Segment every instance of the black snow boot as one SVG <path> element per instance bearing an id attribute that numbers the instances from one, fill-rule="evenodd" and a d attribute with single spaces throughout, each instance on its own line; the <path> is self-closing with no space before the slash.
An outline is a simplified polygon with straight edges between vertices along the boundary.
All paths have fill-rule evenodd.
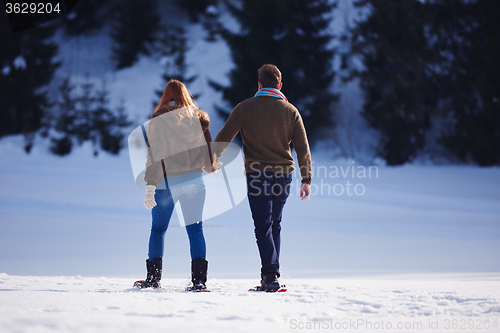
<path id="1" fill-rule="evenodd" d="M 139 289 L 148 288 L 152 288 L 156 289 L 161 288 L 160 282 L 162 274 L 162 258 L 154 258 L 153 261 L 146 260 L 147 272 L 147 276 L 146 280 L 139 280 L 134 283 L 134 287 L 141 288 Z"/>
<path id="2" fill-rule="evenodd" d="M 272 273 L 268 274 L 263 274 L 262 277 L 262 283 L 260 289 L 260 291 L 271 292 L 277 292 L 280 288 L 280 284 L 278 280 L 278 279 L 280 275 L 279 273 Z"/>
<path id="3" fill-rule="evenodd" d="M 207 280 L 208 261 L 204 259 L 200 258 L 195 258 L 197 259 L 192 260 L 191 265 L 192 279 L 193 286 L 186 289 L 189 291 L 198 291 L 207 289 L 205 284 Z"/>

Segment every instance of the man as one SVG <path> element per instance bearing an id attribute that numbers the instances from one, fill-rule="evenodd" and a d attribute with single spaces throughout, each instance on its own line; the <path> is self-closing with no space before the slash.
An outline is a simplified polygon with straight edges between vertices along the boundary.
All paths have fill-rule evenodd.
<path id="1" fill-rule="evenodd" d="M 279 279 L 280 232 L 283 207 L 289 194 L 294 161 L 289 143 L 293 143 L 297 156 L 300 172 L 302 178 L 300 196 L 304 200 L 310 197 L 311 169 L 311 159 L 309 146 L 305 130 L 300 113 L 286 98 L 282 92 L 281 72 L 275 65 L 265 64 L 258 71 L 258 91 L 255 96 L 240 103 L 234 108 L 226 123 L 213 141 L 226 143 L 218 152 L 219 157 L 236 135 L 241 132 L 245 162 L 245 169 L 247 180 L 247 193 L 255 228 L 255 234 L 261 259 L 261 272 L 262 282 L 259 290 L 269 292 L 279 291 L 280 286 Z"/>

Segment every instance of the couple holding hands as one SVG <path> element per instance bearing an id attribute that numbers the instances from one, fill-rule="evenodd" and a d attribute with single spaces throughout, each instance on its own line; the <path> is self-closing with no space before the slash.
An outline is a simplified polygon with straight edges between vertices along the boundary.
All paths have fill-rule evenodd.
<path id="1" fill-rule="evenodd" d="M 202 225 L 202 216 L 206 193 L 202 174 L 203 170 L 214 174 L 222 164 L 218 159 L 239 131 L 242 139 L 247 187 L 247 195 L 254 222 L 255 235 L 261 260 L 261 281 L 260 291 L 275 292 L 280 289 L 279 276 L 280 234 L 283 207 L 289 195 L 294 165 L 290 144 L 294 145 L 302 178 L 300 193 L 302 200 L 309 198 L 311 179 L 311 156 L 305 129 L 299 112 L 287 99 L 281 91 L 281 73 L 275 65 L 265 64 L 258 71 L 258 90 L 254 97 L 245 100 L 237 105 L 212 143 L 209 127 L 210 121 L 207 113 L 197 108 L 184 84 L 176 80 L 169 81 L 161 98 L 153 113 L 147 129 L 148 156 L 145 174 L 146 188 L 144 203 L 147 208 L 152 210 L 152 225 L 150 237 L 146 279 L 134 282 L 134 286 L 140 288 L 160 288 L 164 239 L 176 202 L 180 203 L 190 244 L 192 285 L 185 290 L 192 291 L 206 291 L 208 263 L 206 259 L 206 246 Z"/>

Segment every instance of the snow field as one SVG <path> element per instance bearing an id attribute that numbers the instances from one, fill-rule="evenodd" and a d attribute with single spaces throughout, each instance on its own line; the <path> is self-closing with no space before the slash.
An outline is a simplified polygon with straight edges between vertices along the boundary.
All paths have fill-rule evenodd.
<path id="1" fill-rule="evenodd" d="M 289 290 L 285 293 L 265 293 L 245 291 L 257 281 L 248 279 L 209 279 L 208 284 L 213 293 L 191 293 L 183 291 L 190 281 L 186 279 L 163 279 L 164 290 L 138 290 L 131 287 L 133 280 L 124 278 L 44 276 L 17 276 L 0 274 L 0 332 L 147 332 L 153 330 L 163 332 L 243 332 L 330 331 L 465 332 L 460 329 L 453 329 L 453 323 L 464 326 L 467 332 L 497 332 L 500 318 L 500 276 L 495 274 L 384 276 L 366 278 L 342 279 L 283 279 Z"/>
<path id="2" fill-rule="evenodd" d="M 342 276 L 414 273 L 500 272 L 500 224 L 500 170 L 496 168 L 481 168 L 465 166 L 409 166 L 396 168 L 378 166 L 378 177 L 367 178 L 347 177 L 333 178 L 316 171 L 315 185 L 323 183 L 332 188 L 337 184 L 362 183 L 367 191 L 361 196 L 344 194 L 340 196 L 319 192 L 309 200 L 302 201 L 297 197 L 298 177 L 294 179 L 292 191 L 283 213 L 281 266 L 284 278 L 337 278 Z M 22 137 L 1 139 L 0 186 L 0 272 L 19 275 L 72 275 L 140 278 L 144 272 L 151 218 L 150 212 L 143 207 L 144 189 L 135 185 L 127 152 L 116 157 L 105 155 L 94 158 L 88 144 L 64 159 L 46 154 L 44 144 L 37 144 L 29 157 L 20 149 Z M 210 278 L 259 278 L 260 265 L 248 203 L 246 199 L 233 209 L 204 221 Z M 189 276 L 189 249 L 186 233 L 174 216 L 166 236 L 164 264 L 168 278 L 184 278 Z M 330 160 L 324 153 L 312 151 L 315 165 L 352 167 L 351 161 Z"/>

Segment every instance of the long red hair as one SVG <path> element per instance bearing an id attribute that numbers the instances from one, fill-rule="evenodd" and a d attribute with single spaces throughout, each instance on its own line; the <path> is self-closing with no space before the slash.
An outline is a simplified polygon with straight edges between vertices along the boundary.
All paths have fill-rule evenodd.
<path id="1" fill-rule="evenodd" d="M 166 85 L 162 96 L 160 100 L 154 110 L 151 118 L 155 117 L 170 111 L 177 109 L 185 108 L 186 114 L 180 115 L 184 117 L 184 116 L 193 117 L 188 111 L 189 107 L 193 108 L 196 110 L 198 118 L 204 122 L 209 123 L 209 117 L 207 113 L 201 110 L 199 110 L 192 98 L 192 97 L 187 88 L 182 82 L 174 79 L 171 79 Z M 175 101 L 175 105 L 169 102 Z"/>

